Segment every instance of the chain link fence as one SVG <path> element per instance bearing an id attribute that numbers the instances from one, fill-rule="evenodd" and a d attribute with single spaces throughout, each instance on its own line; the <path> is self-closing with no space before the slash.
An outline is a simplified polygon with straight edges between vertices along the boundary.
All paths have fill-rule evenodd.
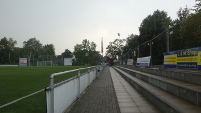
<path id="1" fill-rule="evenodd" d="M 122 64 L 126 64 L 127 59 L 133 59 L 133 64 L 135 65 L 137 61 L 137 58 L 151 56 L 150 66 L 151 65 L 162 65 L 163 63 L 163 53 L 169 51 L 169 29 L 167 29 L 160 34 L 150 40 L 143 43 L 139 45 L 133 49 L 128 51 L 126 54 L 122 55 Z"/>

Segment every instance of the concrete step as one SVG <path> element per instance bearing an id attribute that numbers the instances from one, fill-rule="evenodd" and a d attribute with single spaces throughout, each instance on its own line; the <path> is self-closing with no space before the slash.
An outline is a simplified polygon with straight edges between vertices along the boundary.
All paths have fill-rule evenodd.
<path id="1" fill-rule="evenodd" d="M 165 91 L 160 88 L 150 84 L 129 74 L 115 67 L 114 67 L 121 76 L 126 80 L 136 89 L 148 99 L 163 112 L 166 113 L 200 113 L 201 111 L 201 107 L 198 107 L 176 96 L 171 94 L 166 91 Z"/>
<path id="2" fill-rule="evenodd" d="M 124 66 L 125 68 L 129 68 L 134 70 L 138 70 L 139 71 L 148 73 L 152 74 L 166 77 L 182 81 L 187 82 L 193 84 L 201 85 L 201 71 L 195 70 L 190 70 L 174 69 L 161 68 L 137 68 L 133 66 Z"/>
<path id="3" fill-rule="evenodd" d="M 110 66 L 110 71 L 116 94 L 117 98 L 121 113 L 160 113 L 162 112 L 158 109 L 141 94 L 126 81 L 118 72 L 111 67 Z"/>
<path id="4" fill-rule="evenodd" d="M 122 67 L 117 67 L 119 68 L 126 72 L 127 72 L 133 76 L 138 78 L 144 81 L 162 89 L 183 99 L 197 106 L 201 106 L 201 86 L 193 84 L 188 83 L 181 81 L 169 78 L 161 76 L 159 76 L 143 72 L 137 71 L 135 70 Z"/>

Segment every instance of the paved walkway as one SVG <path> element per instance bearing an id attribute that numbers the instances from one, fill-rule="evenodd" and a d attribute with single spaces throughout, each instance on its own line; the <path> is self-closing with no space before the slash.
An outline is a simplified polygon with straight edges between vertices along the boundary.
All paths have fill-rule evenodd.
<path id="1" fill-rule="evenodd" d="M 72 107 L 67 113 L 120 113 L 119 107 L 114 89 L 113 83 L 111 77 L 110 70 L 109 72 L 109 67 L 105 67 L 105 68 L 100 74 L 100 75 L 90 86 L 81 97 Z"/>
<path id="2" fill-rule="evenodd" d="M 160 113 L 160 111 L 156 108 L 140 94 L 119 75 L 113 68 L 105 67 L 105 68 L 100 74 L 100 75 L 90 86 L 80 98 L 72 107 L 67 113 Z"/>

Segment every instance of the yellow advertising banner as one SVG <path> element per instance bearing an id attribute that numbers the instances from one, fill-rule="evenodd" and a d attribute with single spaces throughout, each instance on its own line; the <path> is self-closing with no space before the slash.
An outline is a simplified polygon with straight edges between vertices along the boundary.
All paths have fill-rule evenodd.
<path id="1" fill-rule="evenodd" d="M 171 55 L 168 55 L 164 56 L 164 64 L 177 64 L 177 55 L 175 54 Z"/>
<path id="2" fill-rule="evenodd" d="M 198 54 L 198 65 L 201 66 L 201 51 L 199 51 Z"/>
<path id="3" fill-rule="evenodd" d="M 201 47 L 196 47 L 198 48 L 193 48 L 182 50 L 168 52 L 164 53 L 164 67 L 169 68 L 183 68 L 200 69 L 201 71 Z"/>

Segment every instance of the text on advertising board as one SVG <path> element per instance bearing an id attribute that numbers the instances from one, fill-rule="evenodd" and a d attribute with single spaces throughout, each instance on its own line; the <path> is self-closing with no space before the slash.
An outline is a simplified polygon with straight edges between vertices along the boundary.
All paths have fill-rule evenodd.
<path id="1" fill-rule="evenodd" d="M 169 68 L 182 68 L 197 69 L 201 69 L 201 47 L 196 47 L 198 48 L 193 48 L 182 50 L 168 52 L 164 53 L 164 67 Z"/>

